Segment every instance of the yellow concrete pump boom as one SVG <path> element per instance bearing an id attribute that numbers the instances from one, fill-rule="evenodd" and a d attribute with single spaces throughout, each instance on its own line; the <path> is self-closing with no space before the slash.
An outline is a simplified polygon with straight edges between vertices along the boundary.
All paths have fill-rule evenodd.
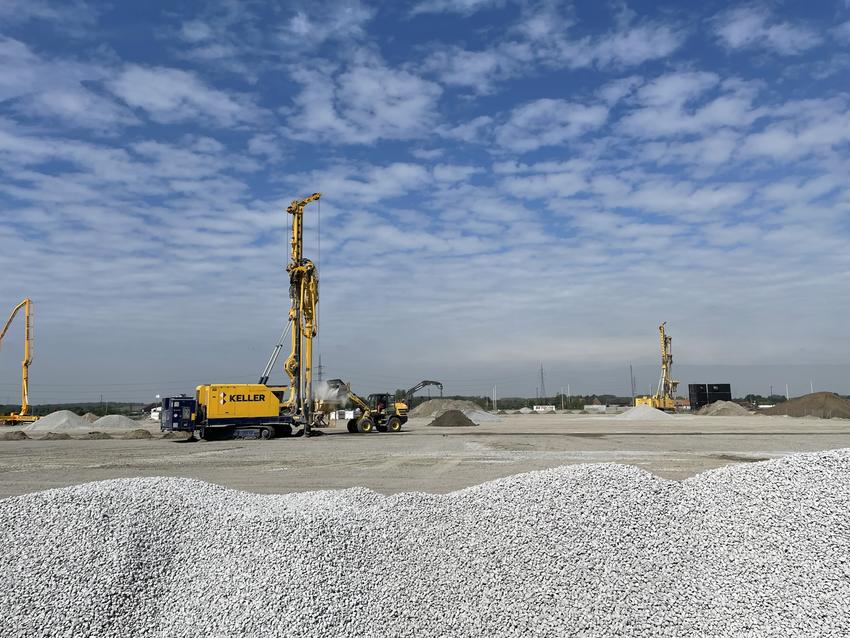
<path id="1" fill-rule="evenodd" d="M 306 205 L 320 199 L 321 193 L 314 193 L 305 199 L 292 201 L 286 211 L 292 216 L 291 258 L 286 270 L 290 276 L 290 304 L 289 319 L 291 326 L 291 353 L 284 363 L 284 370 L 290 381 L 289 394 L 283 405 L 296 417 L 300 417 L 305 425 L 304 435 L 309 435 L 312 422 L 312 356 L 313 340 L 318 331 L 316 312 L 318 301 L 318 275 L 312 260 L 303 257 L 303 214 Z"/>
<path id="2" fill-rule="evenodd" d="M 26 298 L 17 305 L 12 311 L 0 334 L 0 346 L 2 346 L 2 341 L 18 312 L 24 308 L 25 325 L 24 338 L 24 353 L 22 365 L 21 408 L 19 413 L 4 416 L 0 414 L 0 421 L 11 423 L 36 421 L 38 417 L 31 416 L 27 414 L 29 408 L 28 389 L 28 371 L 32 358 L 32 333 L 31 329 L 32 303 L 30 299 Z"/>

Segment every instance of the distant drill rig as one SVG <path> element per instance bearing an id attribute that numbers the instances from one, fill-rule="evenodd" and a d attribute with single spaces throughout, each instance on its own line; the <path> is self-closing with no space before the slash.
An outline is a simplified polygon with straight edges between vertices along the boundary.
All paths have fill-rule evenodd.
<path id="1" fill-rule="evenodd" d="M 672 338 L 666 332 L 666 321 L 659 326 L 661 353 L 661 374 L 655 395 L 649 396 L 640 396 L 635 398 L 635 406 L 646 405 L 661 410 L 671 412 L 675 411 L 675 395 L 679 382 L 672 379 L 672 366 L 673 362 L 672 349 Z"/>

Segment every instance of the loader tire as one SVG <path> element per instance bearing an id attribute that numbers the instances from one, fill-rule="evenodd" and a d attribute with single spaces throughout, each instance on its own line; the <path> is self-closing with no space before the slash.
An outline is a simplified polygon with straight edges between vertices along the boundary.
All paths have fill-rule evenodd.
<path id="1" fill-rule="evenodd" d="M 350 419 L 347 424 L 347 428 L 349 433 L 357 433 L 358 431 L 357 427 L 357 423 L 355 419 Z"/>
<path id="2" fill-rule="evenodd" d="M 371 433 L 375 429 L 375 425 L 373 420 L 369 417 L 362 417 L 357 423 L 357 431 L 361 433 Z"/>
<path id="3" fill-rule="evenodd" d="M 392 433 L 400 432 L 402 428 L 402 424 L 401 420 L 395 417 L 393 417 L 388 420 L 387 425 L 387 430 Z"/>

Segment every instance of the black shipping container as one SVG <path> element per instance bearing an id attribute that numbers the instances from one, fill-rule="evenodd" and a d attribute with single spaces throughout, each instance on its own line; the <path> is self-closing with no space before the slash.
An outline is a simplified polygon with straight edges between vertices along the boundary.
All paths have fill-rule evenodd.
<path id="1" fill-rule="evenodd" d="M 731 384 L 689 384 L 689 398 L 691 410 L 694 411 L 698 410 L 704 406 L 721 400 L 726 401 L 731 401 L 732 397 L 731 392 Z"/>

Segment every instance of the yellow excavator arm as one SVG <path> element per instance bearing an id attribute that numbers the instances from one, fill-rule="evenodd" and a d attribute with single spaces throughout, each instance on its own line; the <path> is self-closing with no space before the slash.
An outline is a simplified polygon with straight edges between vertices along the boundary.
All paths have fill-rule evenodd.
<path id="1" fill-rule="evenodd" d="M 31 328 L 32 306 L 31 300 L 27 298 L 20 302 L 12 311 L 0 334 L 0 346 L 2 346 L 2 341 L 6 334 L 14 319 L 20 310 L 24 309 L 25 324 L 24 339 L 24 354 L 22 362 L 21 409 L 19 413 L 10 415 L 10 417 L 26 417 L 29 408 L 28 387 L 28 371 L 32 358 L 32 333 Z"/>

